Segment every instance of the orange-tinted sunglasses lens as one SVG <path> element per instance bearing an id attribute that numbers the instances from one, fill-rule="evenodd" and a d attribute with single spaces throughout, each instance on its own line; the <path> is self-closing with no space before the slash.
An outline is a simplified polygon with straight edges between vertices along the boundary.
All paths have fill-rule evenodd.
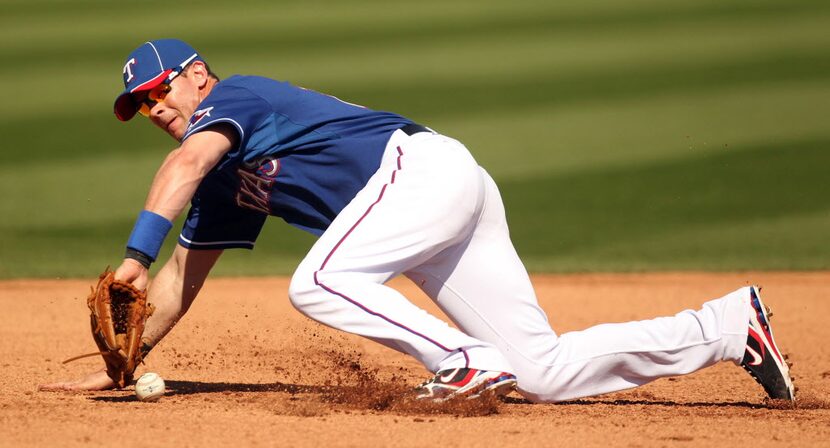
<path id="1" fill-rule="evenodd" d="M 147 97 L 141 100 L 138 112 L 144 116 L 149 116 L 152 107 L 159 102 L 163 102 L 169 92 L 170 92 L 171 88 L 169 84 L 161 84 L 148 93 Z"/>

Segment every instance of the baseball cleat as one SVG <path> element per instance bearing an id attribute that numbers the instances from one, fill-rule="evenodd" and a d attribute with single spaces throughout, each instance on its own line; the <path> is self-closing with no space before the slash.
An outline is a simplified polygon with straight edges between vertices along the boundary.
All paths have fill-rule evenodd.
<path id="1" fill-rule="evenodd" d="M 416 389 L 417 399 L 421 399 L 441 402 L 458 397 L 464 397 L 468 399 L 476 399 L 486 395 L 501 396 L 508 394 L 514 389 L 517 383 L 515 375 L 504 372 L 480 370 L 468 368 L 459 368 L 455 369 L 447 369 L 437 372 L 434 377 L 422 384 Z"/>
<path id="2" fill-rule="evenodd" d="M 740 365 L 761 384 L 770 398 L 795 401 L 795 389 L 789 373 L 789 364 L 778 348 L 774 340 L 769 318 L 772 314 L 769 309 L 761 301 L 758 287 L 752 286 L 750 290 L 750 304 L 752 311 L 749 321 L 749 328 L 745 353 Z"/>

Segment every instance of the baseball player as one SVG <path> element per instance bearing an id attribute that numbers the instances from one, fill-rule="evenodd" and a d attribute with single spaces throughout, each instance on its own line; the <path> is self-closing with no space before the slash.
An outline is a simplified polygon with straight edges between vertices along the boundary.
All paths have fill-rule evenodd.
<path id="1" fill-rule="evenodd" d="M 510 240 L 501 197 L 494 181 L 460 142 L 396 114 L 368 109 L 318 92 L 263 77 L 235 75 L 220 81 L 197 51 L 178 39 L 146 41 L 128 56 L 123 65 L 124 90 L 115 100 L 114 113 L 123 122 L 140 112 L 179 143 L 160 165 L 126 246 L 126 256 L 114 276 L 143 289 L 148 285 L 148 267 L 155 261 L 174 220 L 191 204 L 174 252 L 149 286 L 148 296 L 157 309 L 146 324 L 144 352 L 149 352 L 188 310 L 211 269 L 225 248 L 252 248 L 269 214 L 319 237 L 293 275 L 287 295 L 301 313 L 328 326 L 362 336 L 418 359 L 434 376 L 416 389 L 418 397 L 432 400 L 506 394 L 515 388 L 532 401 L 553 402 L 628 389 L 664 377 L 686 374 L 725 360 L 744 366 L 773 398 L 794 400 L 794 390 L 787 366 L 773 339 L 766 310 L 755 287 L 745 287 L 704 304 L 702 308 L 652 320 L 595 326 L 586 330 L 556 335 L 539 307 L 529 277 Z M 409 277 L 454 321 L 456 328 L 420 309 L 384 282 L 400 274 Z M 73 381 L 43 385 L 46 390 L 92 390 L 113 387 L 103 370 Z"/>

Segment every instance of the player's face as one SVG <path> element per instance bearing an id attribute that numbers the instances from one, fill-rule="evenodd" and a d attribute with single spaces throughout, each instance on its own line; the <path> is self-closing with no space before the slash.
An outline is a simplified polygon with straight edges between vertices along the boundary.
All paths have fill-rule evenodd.
<path id="1" fill-rule="evenodd" d="M 175 78 L 169 84 L 161 84 L 149 92 L 148 97 L 151 100 L 144 103 L 151 121 L 178 141 L 184 136 L 190 118 L 206 94 L 204 87 L 207 79 L 203 64 L 198 66 L 194 65 L 188 68 L 185 73 Z"/>

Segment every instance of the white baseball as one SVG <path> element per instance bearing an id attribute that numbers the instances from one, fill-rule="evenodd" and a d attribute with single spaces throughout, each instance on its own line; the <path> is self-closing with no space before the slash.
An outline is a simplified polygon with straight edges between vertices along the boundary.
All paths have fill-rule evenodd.
<path id="1" fill-rule="evenodd" d="M 162 397 L 165 391 L 165 382 L 157 373 L 149 372 L 142 375 L 137 381 L 135 387 L 135 391 L 137 398 L 141 401 L 155 401 Z"/>

